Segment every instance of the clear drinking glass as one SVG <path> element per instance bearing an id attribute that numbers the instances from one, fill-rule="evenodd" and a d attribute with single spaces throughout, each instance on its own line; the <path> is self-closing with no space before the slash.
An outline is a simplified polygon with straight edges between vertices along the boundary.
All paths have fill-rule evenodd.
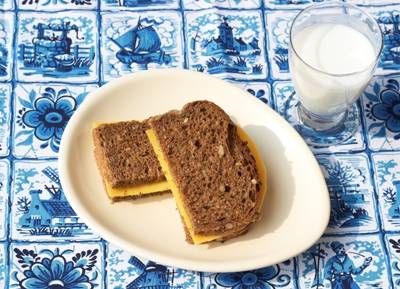
<path id="1" fill-rule="evenodd" d="M 290 30 L 289 65 L 295 90 L 299 100 L 297 109 L 301 124 L 297 127 L 308 143 L 315 145 L 322 146 L 343 142 L 351 137 L 359 126 L 357 107 L 355 103 L 371 79 L 378 62 L 379 57 L 383 44 L 383 37 L 379 26 L 372 16 L 356 6 L 342 2 L 326 2 L 308 7 L 298 14 L 293 21 Z"/>

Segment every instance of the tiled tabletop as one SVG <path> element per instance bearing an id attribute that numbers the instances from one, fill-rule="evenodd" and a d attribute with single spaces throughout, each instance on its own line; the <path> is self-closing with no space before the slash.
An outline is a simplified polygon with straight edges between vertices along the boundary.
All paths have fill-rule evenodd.
<path id="1" fill-rule="evenodd" d="M 355 136 L 345 144 L 326 148 L 313 148 L 326 178 L 331 196 L 332 211 L 330 223 L 323 238 L 309 250 L 281 264 L 250 272 L 213 274 L 166 267 L 134 256 L 101 239 L 86 226 L 66 201 L 58 178 L 57 157 L 61 136 L 68 120 L 89 93 L 103 84 L 124 74 L 151 68 L 178 67 L 202 71 L 228 80 L 242 87 L 272 107 L 295 126 L 297 120 L 293 112 L 296 98 L 288 69 L 288 32 L 291 19 L 302 9 L 317 0 L 100 0 L 16 0 L 0 0 L 0 274 L 0 288 L 50 289 L 125 288 L 167 289 L 171 288 L 210 289 L 330 288 L 335 289 L 400 288 L 400 73 L 400 15 L 400 2 L 396 0 L 354 0 L 349 2 L 362 6 L 377 19 L 384 33 L 384 48 L 375 77 L 361 98 L 358 111 L 362 125 Z M 132 30 L 136 27 L 141 29 L 141 50 L 151 51 L 147 59 L 131 58 L 124 56 L 124 47 L 132 47 Z M 340 281 L 332 280 L 332 270 L 341 273 Z M 240 53 L 234 56 L 224 52 L 228 46 Z"/>

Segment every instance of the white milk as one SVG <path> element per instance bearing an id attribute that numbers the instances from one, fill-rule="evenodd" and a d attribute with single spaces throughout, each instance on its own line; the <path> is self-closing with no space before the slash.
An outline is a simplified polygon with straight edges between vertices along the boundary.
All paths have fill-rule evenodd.
<path id="1" fill-rule="evenodd" d="M 296 91 L 302 99 L 303 106 L 312 112 L 323 116 L 327 116 L 345 111 L 348 105 L 355 101 L 364 89 L 370 79 L 374 66 L 376 52 L 373 45 L 366 36 L 349 26 L 340 24 L 327 24 L 315 24 L 304 29 L 296 33 L 293 40 L 294 49 L 307 65 L 298 59 L 294 52 L 291 56 L 291 71 Z M 347 74 L 364 71 L 353 75 L 341 76 L 333 76 L 328 74 Z M 317 71 L 318 70 L 325 72 L 325 74 Z"/>

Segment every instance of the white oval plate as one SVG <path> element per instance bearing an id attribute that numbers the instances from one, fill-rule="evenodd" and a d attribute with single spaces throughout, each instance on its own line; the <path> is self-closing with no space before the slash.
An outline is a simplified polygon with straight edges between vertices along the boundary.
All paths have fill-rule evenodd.
<path id="1" fill-rule="evenodd" d="M 171 69 L 164 69 L 137 73 L 120 78 L 107 84 L 89 95 L 70 120 L 63 136 L 59 154 L 59 170 L 61 182 L 67 198 L 79 216 L 95 231 L 105 239 L 137 255 L 165 264 L 198 271 L 221 272 L 249 270 L 281 262 L 302 252 L 319 239 L 327 225 L 330 211 L 329 193 L 319 167 L 312 153 L 294 129 L 274 111 L 257 99 L 234 85 L 201 73 Z M 262 220 L 256 223 L 247 234 L 223 243 L 215 243 L 197 246 L 186 243 L 182 224 L 172 196 L 167 195 L 145 198 L 140 200 L 111 203 L 104 190 L 102 181 L 94 160 L 91 132 L 93 122 L 109 122 L 134 119 L 139 120 L 174 109 L 179 109 L 189 101 L 207 99 L 222 107 L 251 137 L 256 143 L 265 162 L 268 172 L 268 193 L 264 207 Z"/>

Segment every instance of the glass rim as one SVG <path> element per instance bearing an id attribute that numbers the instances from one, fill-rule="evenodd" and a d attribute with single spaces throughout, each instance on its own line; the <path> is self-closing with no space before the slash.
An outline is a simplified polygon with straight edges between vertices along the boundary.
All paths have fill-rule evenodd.
<path id="1" fill-rule="evenodd" d="M 304 9 L 299 13 L 294 18 L 290 27 L 289 34 L 289 44 L 291 49 L 298 58 L 303 63 L 311 69 L 326 75 L 338 77 L 349 76 L 359 74 L 364 72 L 370 69 L 371 65 L 376 66 L 380 56 L 383 49 L 384 42 L 383 35 L 381 28 L 378 23 L 372 15 L 366 11 L 352 4 L 345 2 L 334 1 L 330 1 L 312 5 Z M 325 6 L 327 7 L 331 6 L 332 7 L 340 7 L 338 6 L 344 7 L 348 7 L 357 10 L 363 14 L 375 24 L 378 28 L 381 40 L 379 49 L 377 51 L 374 61 L 370 63 L 367 67 L 360 70 L 347 73 L 331 73 L 317 68 L 305 61 L 296 50 L 293 42 L 293 29 L 297 19 L 305 13 L 316 8 L 323 7 Z"/>

